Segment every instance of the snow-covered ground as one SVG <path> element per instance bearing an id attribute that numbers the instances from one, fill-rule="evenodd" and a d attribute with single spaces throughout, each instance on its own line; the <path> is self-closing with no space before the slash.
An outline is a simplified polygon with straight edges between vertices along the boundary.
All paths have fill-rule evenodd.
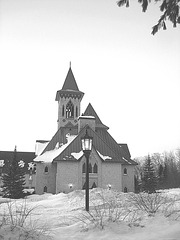
<path id="1" fill-rule="evenodd" d="M 130 193 L 115 193 L 110 190 L 94 189 L 90 191 L 90 212 L 94 210 L 94 215 L 99 216 L 99 224 L 97 228 L 91 218 L 86 213 L 84 209 L 85 201 L 85 191 L 75 191 L 68 194 L 61 193 L 56 195 L 49 194 L 39 195 L 30 195 L 25 202 L 21 200 L 12 201 L 7 204 L 8 199 L 0 198 L 0 239 L 22 239 L 49 239 L 57 240 L 62 239 L 85 240 L 83 239 L 92 240 L 96 239 L 101 240 L 155 240 L 180 240 L 180 211 L 180 201 L 178 200 L 174 206 L 170 210 L 170 215 L 163 213 L 165 212 L 160 211 L 154 215 L 149 215 L 144 212 L 138 212 L 139 215 L 135 214 L 133 219 L 130 209 L 134 208 L 127 200 Z M 26 212 L 29 208 L 32 212 L 28 216 L 23 227 L 14 228 L 8 225 L 8 207 L 16 210 L 14 216 L 21 212 L 25 203 Z M 116 213 L 121 215 L 121 218 L 115 221 L 111 218 L 108 222 L 104 220 L 106 216 L 98 215 L 103 208 L 102 205 L 107 201 L 113 203 L 117 201 L 121 201 L 119 206 L 126 206 L 124 207 L 120 208 L 120 212 L 116 212 L 115 209 L 110 209 Z M 165 190 L 163 194 L 173 201 L 174 197 L 180 199 L 180 189 L 171 189 L 169 190 Z M 42 232 L 39 236 L 33 235 L 33 230 Z M 24 229 L 31 229 L 25 233 L 20 232 Z M 126 218 L 124 218 L 127 211 L 131 214 Z M 105 203 L 106 209 L 106 214 L 109 210 L 108 206 Z M 48 237 L 46 238 L 44 234 L 48 234 Z M 21 237 L 19 237 L 19 233 L 21 233 Z M 88 222 L 91 219 L 91 223 Z M 103 231 L 101 228 L 103 225 Z"/>

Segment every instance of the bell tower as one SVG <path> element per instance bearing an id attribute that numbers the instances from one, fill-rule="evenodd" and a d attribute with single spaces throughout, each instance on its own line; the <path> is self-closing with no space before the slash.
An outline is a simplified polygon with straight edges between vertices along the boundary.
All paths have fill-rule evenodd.
<path id="1" fill-rule="evenodd" d="M 80 115 L 80 104 L 83 97 L 84 93 L 80 91 L 78 87 L 71 68 L 71 64 L 70 63 L 70 67 L 66 77 L 65 81 L 61 90 L 57 91 L 55 100 L 58 101 L 58 121 L 57 119 L 58 125 L 58 129 L 61 127 L 63 127 L 69 122 L 76 126 L 78 119 L 78 118 Z"/>

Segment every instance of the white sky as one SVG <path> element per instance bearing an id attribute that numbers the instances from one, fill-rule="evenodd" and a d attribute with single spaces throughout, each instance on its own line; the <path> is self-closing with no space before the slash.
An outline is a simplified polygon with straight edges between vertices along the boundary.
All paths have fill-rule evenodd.
<path id="1" fill-rule="evenodd" d="M 0 150 L 13 150 L 16 144 L 18 151 L 34 151 L 36 139 L 50 140 L 57 130 L 57 103 L 55 99 L 56 91 L 61 89 L 68 71 L 70 60 L 72 64 L 72 69 L 79 88 L 85 95 L 82 101 L 82 113 L 90 101 L 105 126 L 109 126 L 111 135 L 120 143 L 128 143 L 132 157 L 144 155 L 180 147 L 180 40 L 180 28 L 175 29 L 168 23 L 168 31 L 161 31 L 154 36 L 151 35 L 151 28 L 157 21 L 160 13 L 157 6 L 151 5 L 147 13 L 142 13 L 140 5 L 133 0 L 129 8 L 119 8 L 114 0 L 90 0 L 0 0 L 0 75 L 1 83 L 0 106 Z"/>

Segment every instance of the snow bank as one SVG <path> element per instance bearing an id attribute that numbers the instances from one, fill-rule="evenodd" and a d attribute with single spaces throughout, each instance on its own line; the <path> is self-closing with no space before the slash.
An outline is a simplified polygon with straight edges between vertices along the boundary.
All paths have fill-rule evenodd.
<path id="1" fill-rule="evenodd" d="M 82 223 L 78 215 L 86 213 L 84 209 L 85 207 L 85 190 L 77 190 L 67 194 L 61 193 L 55 195 L 46 193 L 42 195 L 32 195 L 27 198 L 26 203 L 28 208 L 39 206 L 34 211 L 31 217 L 31 221 L 34 221 L 43 226 L 46 225 L 49 229 L 52 240 L 82 240 L 86 239 L 91 240 L 97 239 L 102 240 L 153 240 L 161 239 L 159 240 L 180 240 L 180 219 L 175 220 L 165 217 L 160 213 L 155 215 L 154 217 L 145 215 L 147 217 L 139 216 L 139 220 L 141 224 L 130 224 L 124 221 L 116 222 L 109 222 L 103 231 L 95 228 L 85 231 L 82 227 Z M 113 197 L 113 190 L 94 189 L 90 191 L 90 207 L 99 204 L 99 194 L 103 194 L 106 199 Z M 12 230 L 5 226 L 0 228 L 0 236 L 4 239 L 8 239 L 8 237 L 12 237 L 11 239 L 16 239 L 16 231 L 14 231 L 14 238 L 10 235 Z M 170 189 L 163 192 L 169 196 L 180 194 L 180 189 Z M 116 193 L 120 194 L 120 198 L 125 200 L 129 193 Z M 1 204 L 1 210 L 4 214 L 4 208 L 7 204 L 2 201 Z M 180 209 L 180 202 L 178 208 Z M 22 200 L 18 200 L 20 203 Z"/>

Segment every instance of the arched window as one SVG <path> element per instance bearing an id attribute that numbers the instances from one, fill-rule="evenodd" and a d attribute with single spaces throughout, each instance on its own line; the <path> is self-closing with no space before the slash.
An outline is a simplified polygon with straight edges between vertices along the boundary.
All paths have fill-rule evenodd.
<path id="1" fill-rule="evenodd" d="M 76 105 L 76 117 L 78 117 L 78 107 Z"/>
<path id="2" fill-rule="evenodd" d="M 47 186 L 44 187 L 44 191 L 46 194 L 47 190 Z"/>
<path id="3" fill-rule="evenodd" d="M 127 187 L 124 187 L 124 193 L 127 193 L 128 192 Z"/>
<path id="4" fill-rule="evenodd" d="M 62 111 L 62 115 L 64 118 L 64 106 L 63 104 Z"/>
<path id="5" fill-rule="evenodd" d="M 86 189 L 86 182 L 85 182 L 82 188 L 83 190 Z"/>
<path id="6" fill-rule="evenodd" d="M 95 163 L 93 167 L 93 173 L 97 173 L 98 171 L 98 167 L 96 163 Z"/>
<path id="7" fill-rule="evenodd" d="M 46 166 L 44 170 L 45 173 L 48 173 L 48 167 Z"/>
<path id="8" fill-rule="evenodd" d="M 71 103 L 71 99 L 66 106 L 66 118 L 73 118 L 74 116 L 74 106 L 72 102 Z"/>
<path id="9" fill-rule="evenodd" d="M 124 168 L 124 175 L 127 175 L 127 168 Z"/>
<path id="10" fill-rule="evenodd" d="M 90 162 L 89 165 L 89 173 L 92 173 L 92 166 Z"/>
<path id="11" fill-rule="evenodd" d="M 94 182 L 92 186 L 92 190 L 94 188 L 97 188 L 97 186 L 95 182 Z"/>
<path id="12" fill-rule="evenodd" d="M 85 167 L 85 163 L 83 163 L 82 168 L 82 173 L 85 173 L 86 172 Z"/>

